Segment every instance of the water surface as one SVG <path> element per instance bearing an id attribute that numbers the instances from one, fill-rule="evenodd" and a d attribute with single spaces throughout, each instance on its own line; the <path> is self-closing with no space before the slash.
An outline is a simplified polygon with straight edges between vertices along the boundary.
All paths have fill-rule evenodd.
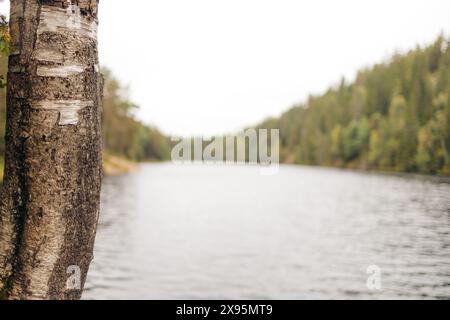
<path id="1" fill-rule="evenodd" d="M 385 175 L 306 167 L 282 166 L 278 174 L 271 176 L 261 176 L 257 167 L 156 164 L 144 164 L 138 172 L 119 177 L 109 177 L 104 180 L 101 216 L 93 261 L 86 286 L 84 299 L 373 299 L 450 298 L 450 185 L 448 181 L 430 177 Z M 366 286 L 369 265 L 377 265 L 381 271 L 381 290 L 371 290 Z"/>

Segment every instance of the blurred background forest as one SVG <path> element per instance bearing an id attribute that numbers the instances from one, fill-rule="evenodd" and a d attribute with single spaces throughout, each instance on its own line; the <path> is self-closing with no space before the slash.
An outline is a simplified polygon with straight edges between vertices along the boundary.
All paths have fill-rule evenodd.
<path id="1" fill-rule="evenodd" d="M 450 41 L 441 36 L 427 47 L 418 47 L 405 54 L 397 54 L 387 61 L 360 71 L 352 83 L 344 79 L 336 86 L 319 96 L 311 96 L 307 102 L 293 107 L 278 118 L 269 119 L 260 124 L 257 128 L 279 128 L 281 141 L 281 161 L 285 163 L 342 167 L 346 168 L 450 175 Z M 156 129 L 140 122 L 134 115 L 134 110 L 138 107 L 128 100 L 126 90 L 109 70 L 104 70 L 105 85 L 103 109 L 103 141 L 106 165 L 112 166 L 112 173 L 121 166 L 120 158 L 135 161 L 153 161 L 168 160 L 170 156 L 170 140 Z M 0 92 L 0 154 L 4 155 L 4 125 L 6 117 L 5 87 Z M 4 55 L 0 61 L 0 74 L 7 74 L 7 59 Z"/>
<path id="2" fill-rule="evenodd" d="M 405 54 L 396 54 L 390 60 L 359 72 L 353 82 L 349 83 L 343 79 L 340 84 L 319 96 L 311 96 L 305 104 L 300 104 L 286 112 L 278 118 L 268 120 L 258 126 L 268 128 L 280 128 L 281 150 L 281 162 L 311 165 L 316 165 L 404 172 L 450 175 L 450 48 L 448 39 L 440 36 L 430 45 L 423 48 L 418 47 Z"/>

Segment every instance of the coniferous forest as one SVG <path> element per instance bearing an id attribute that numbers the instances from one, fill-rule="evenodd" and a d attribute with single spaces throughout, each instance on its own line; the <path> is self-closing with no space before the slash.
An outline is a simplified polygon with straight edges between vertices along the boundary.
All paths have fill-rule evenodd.
<path id="1" fill-rule="evenodd" d="M 405 172 L 450 175 L 450 46 L 448 40 L 441 35 L 435 42 L 424 48 L 417 47 L 406 54 L 396 54 L 388 61 L 360 71 L 353 82 L 341 81 L 338 85 L 319 96 L 311 96 L 306 103 L 297 105 L 277 118 L 267 120 L 258 127 L 280 128 L 281 158 L 283 162 L 301 164 Z"/>
<path id="2" fill-rule="evenodd" d="M 441 36 L 429 46 L 416 48 L 405 54 L 395 54 L 387 61 L 359 71 L 354 81 L 349 82 L 344 79 L 321 95 L 309 97 L 308 101 L 295 106 L 277 118 L 269 119 L 260 124 L 258 128 L 280 128 L 281 161 L 285 163 L 402 172 L 415 172 L 446 175 L 450 174 L 450 46 L 448 40 Z M 103 145 L 106 153 L 135 161 L 150 160 L 168 160 L 170 155 L 170 140 L 156 129 L 145 125 L 135 118 L 134 113 L 137 106 L 128 100 L 124 89 L 110 71 L 104 70 L 105 83 L 103 109 Z M 0 90 L 0 137 L 0 154 L 4 152 L 5 88 Z M 0 62 L 0 74 L 6 74 L 7 60 L 4 56 Z"/>

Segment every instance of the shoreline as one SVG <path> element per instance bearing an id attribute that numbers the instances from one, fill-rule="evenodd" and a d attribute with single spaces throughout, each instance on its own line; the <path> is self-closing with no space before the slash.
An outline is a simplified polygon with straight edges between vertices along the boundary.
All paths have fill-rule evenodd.
<path id="1" fill-rule="evenodd" d="M 118 176 L 123 175 L 129 173 L 136 172 L 139 168 L 139 164 L 121 157 L 115 156 L 108 154 L 103 154 L 103 164 L 102 164 L 104 176 Z"/>
<path id="2" fill-rule="evenodd" d="M 150 160 L 139 162 L 135 162 L 122 157 L 116 156 L 109 154 L 103 154 L 103 164 L 102 164 L 104 176 L 118 176 L 139 171 L 140 164 L 170 163 L 170 160 L 162 161 L 154 161 Z M 415 177 L 425 177 L 446 180 L 450 179 L 450 174 L 436 174 L 413 172 L 406 172 L 391 170 L 362 169 L 356 168 L 347 168 L 335 166 L 330 166 L 308 165 L 285 162 L 279 164 L 288 166 L 299 167 L 321 168 L 342 171 L 363 173 L 372 174 L 378 174 L 392 176 Z M 3 182 L 4 165 L 2 157 L 0 160 L 0 183 Z"/>
<path id="3" fill-rule="evenodd" d="M 301 164 L 285 162 L 282 162 L 278 165 L 298 168 L 302 168 L 321 169 L 366 174 L 374 174 L 390 176 L 395 176 L 415 178 L 426 178 L 439 179 L 444 181 L 449 184 L 450 181 L 450 175 L 446 174 L 432 173 L 410 172 L 390 170 L 365 169 L 359 168 L 352 168 L 336 166 L 315 165 L 305 164 Z M 141 164 L 168 164 L 173 163 L 169 160 L 162 161 L 144 161 L 137 163 L 138 167 Z M 190 165 L 201 165 L 205 164 L 208 165 L 207 163 L 200 161 L 194 161 L 187 164 Z M 233 163 L 229 164 L 220 162 L 216 165 L 222 166 L 231 165 L 244 165 L 244 164 Z M 257 166 L 259 165 L 254 164 L 250 164 L 246 163 L 245 165 Z"/>

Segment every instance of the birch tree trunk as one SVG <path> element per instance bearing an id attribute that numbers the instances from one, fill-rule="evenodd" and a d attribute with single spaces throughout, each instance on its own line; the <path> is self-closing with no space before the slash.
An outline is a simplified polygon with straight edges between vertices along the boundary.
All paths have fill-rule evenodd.
<path id="1" fill-rule="evenodd" d="M 102 79 L 99 73 L 97 45 L 97 14 L 98 0 L 11 0 L 10 29 L 13 45 L 9 62 L 8 83 L 6 143 L 4 188 L 1 196 L 0 225 L 0 299 L 80 299 L 88 269 L 91 261 L 98 217 L 101 180 L 101 109 Z"/>

